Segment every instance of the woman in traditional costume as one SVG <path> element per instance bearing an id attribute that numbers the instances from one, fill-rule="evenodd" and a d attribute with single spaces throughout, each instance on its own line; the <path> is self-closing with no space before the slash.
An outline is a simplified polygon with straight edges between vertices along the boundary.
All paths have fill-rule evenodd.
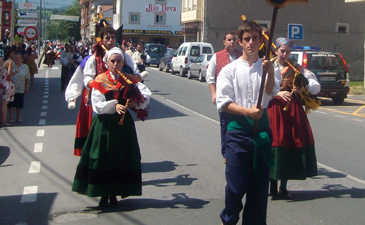
<path id="1" fill-rule="evenodd" d="M 286 188 L 288 180 L 304 180 L 308 177 L 317 176 L 317 166 L 313 134 L 306 114 L 308 107 L 306 104 L 306 110 L 303 109 L 303 102 L 298 96 L 307 93 L 314 95 L 320 91 L 320 86 L 315 75 L 289 58 L 293 44 L 291 40 L 281 37 L 276 40 L 276 52 L 277 57 L 273 59 L 273 64 L 280 68 L 281 76 L 277 79 L 281 80 L 280 91 L 271 101 L 267 109 L 271 128 L 273 133 L 273 141 L 272 146 L 275 159 L 275 165 L 271 172 L 271 178 L 270 193 L 274 198 L 290 199 L 291 197 Z M 277 180 L 281 180 L 279 193 L 277 187 Z M 318 105 L 318 100 L 313 102 Z"/>
<path id="2" fill-rule="evenodd" d="M 126 81 L 119 75 L 117 70 L 122 71 L 128 78 L 136 83 L 131 68 L 124 64 L 124 54 L 120 49 L 115 47 L 108 51 L 104 58 L 105 65 L 109 68 L 106 72 L 98 75 L 91 85 L 93 88 L 91 98 L 93 111 L 99 115 L 94 116 L 90 131 L 82 151 L 81 156 L 76 172 L 72 188 L 72 191 L 82 194 L 86 194 L 90 197 L 96 197 L 101 196 L 99 207 L 104 209 L 108 204 L 108 199 L 112 207 L 116 207 L 118 203 L 116 196 L 139 196 L 142 194 L 141 175 L 141 156 L 134 122 L 126 107 L 133 108 L 140 107 L 135 101 L 129 100 L 125 99 L 125 91 L 128 87 Z M 142 104 L 148 104 L 149 98 L 148 93 L 143 95 L 146 101 Z M 123 125 L 117 124 L 124 114 Z"/>

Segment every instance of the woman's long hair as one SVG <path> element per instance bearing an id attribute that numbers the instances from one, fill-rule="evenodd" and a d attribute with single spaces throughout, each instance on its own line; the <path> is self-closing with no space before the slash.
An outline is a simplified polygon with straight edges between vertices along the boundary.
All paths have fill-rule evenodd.
<path id="1" fill-rule="evenodd" d="M 11 54 L 13 50 L 14 49 L 10 46 L 6 46 L 4 50 L 4 56 L 3 61 L 5 61 L 9 59 Z"/>

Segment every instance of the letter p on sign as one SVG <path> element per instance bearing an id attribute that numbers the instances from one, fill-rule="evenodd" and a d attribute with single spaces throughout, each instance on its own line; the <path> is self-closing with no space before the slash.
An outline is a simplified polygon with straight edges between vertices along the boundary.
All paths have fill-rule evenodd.
<path id="1" fill-rule="evenodd" d="M 288 24 L 288 39 L 295 40 L 302 40 L 303 38 L 303 25 L 299 24 Z"/>

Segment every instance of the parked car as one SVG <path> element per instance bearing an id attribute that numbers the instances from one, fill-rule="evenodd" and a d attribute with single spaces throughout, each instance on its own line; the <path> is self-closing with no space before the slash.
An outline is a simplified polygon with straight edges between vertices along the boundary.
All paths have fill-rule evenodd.
<path id="1" fill-rule="evenodd" d="M 169 72 L 169 71 L 171 67 L 171 60 L 176 51 L 177 50 L 169 49 L 160 60 L 159 67 L 159 71 L 165 70 L 165 72 Z"/>
<path id="2" fill-rule="evenodd" d="M 186 43 L 181 44 L 171 61 L 171 72 L 173 75 L 177 71 L 181 72 L 179 74 L 180 76 L 184 76 L 188 72 L 189 64 L 192 62 L 202 54 L 214 54 L 214 49 L 212 45 L 213 44 L 201 42 L 184 42 Z"/>
<path id="3" fill-rule="evenodd" d="M 209 65 L 209 62 L 213 55 L 211 54 L 201 54 L 200 56 L 189 65 L 187 76 L 188 79 L 192 79 L 194 77 L 198 77 L 198 78 L 200 82 L 205 82 L 206 72 Z"/>
<path id="4" fill-rule="evenodd" d="M 311 71 L 316 75 L 318 80 L 321 85 L 321 89 L 317 96 L 324 97 L 331 97 L 334 104 L 340 105 L 344 102 L 344 98 L 347 98 L 347 95 L 350 89 L 350 83 L 348 69 L 346 62 L 341 54 L 336 52 L 332 52 L 320 51 L 319 47 L 301 46 L 293 46 L 290 58 L 295 60 L 305 68 Z"/>
<path id="5" fill-rule="evenodd" d="M 153 64 L 157 66 L 158 68 L 160 61 L 160 59 L 163 57 L 167 50 L 167 48 L 165 45 L 161 44 L 153 44 L 147 43 L 149 44 L 145 44 L 145 52 L 150 56 L 151 60 L 149 61 L 149 65 Z"/>

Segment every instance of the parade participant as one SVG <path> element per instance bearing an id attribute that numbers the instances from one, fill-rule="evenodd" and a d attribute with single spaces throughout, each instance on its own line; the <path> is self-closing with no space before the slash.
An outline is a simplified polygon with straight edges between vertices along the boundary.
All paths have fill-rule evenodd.
<path id="1" fill-rule="evenodd" d="M 45 64 L 49 67 L 51 68 L 53 67 L 51 66 L 55 64 L 54 59 L 55 59 L 54 56 L 55 54 L 53 49 L 51 45 L 51 42 L 47 41 L 46 40 L 47 45 L 44 50 L 43 53 L 43 54 L 45 57 L 44 62 L 43 60 L 43 64 Z"/>
<path id="2" fill-rule="evenodd" d="M 92 109 L 90 105 L 86 105 L 89 86 L 93 81 L 97 74 L 103 73 L 106 71 L 105 64 L 102 60 L 106 52 L 98 45 L 94 45 L 94 54 L 87 58 L 85 58 L 86 62 L 82 61 L 79 67 L 82 65 L 84 71 L 76 70 L 70 81 L 65 93 L 65 98 L 71 109 L 75 107 L 75 101 L 78 96 L 82 95 L 82 97 L 79 111 L 76 126 L 76 131 L 74 149 L 74 155 L 80 156 L 84 144 L 90 129 L 92 118 Z M 102 39 L 102 43 L 109 49 L 115 47 L 116 39 L 116 32 L 111 26 L 106 26 L 101 29 L 99 34 Z M 141 80 L 141 76 L 134 61 L 125 53 L 125 57 L 124 58 L 125 64 L 132 68 L 134 76 L 140 81 Z M 86 89 L 83 88 L 85 85 Z"/>
<path id="3" fill-rule="evenodd" d="M 72 61 L 72 56 L 70 52 L 70 45 L 67 43 L 66 42 L 65 49 L 62 53 L 61 53 L 59 62 L 60 62 L 62 66 L 61 69 L 61 92 L 64 92 L 68 84 L 68 82 L 70 78 L 68 77 L 69 75 L 69 67 L 70 63 L 68 63 Z"/>
<path id="4" fill-rule="evenodd" d="M 281 77 L 280 91 L 277 95 L 270 103 L 267 110 L 273 135 L 273 141 L 272 145 L 275 159 L 275 165 L 271 172 L 272 179 L 270 188 L 270 192 L 274 199 L 277 198 L 290 199 L 291 197 L 286 188 L 288 180 L 304 180 L 308 177 L 317 176 L 317 166 L 313 134 L 301 100 L 297 94 L 303 92 L 302 87 L 294 85 L 293 82 L 295 75 L 295 69 L 304 75 L 297 75 L 295 84 L 301 79 L 303 83 L 303 87 L 311 94 L 317 94 L 320 90 L 320 86 L 315 75 L 298 64 L 289 58 L 293 42 L 286 38 L 281 37 L 276 39 L 276 52 L 277 57 L 273 59 L 273 63 L 281 70 Z M 279 194 L 277 187 L 277 180 L 281 180 Z M 289 101 L 287 109 L 284 109 Z M 292 68 L 289 63 L 293 66 Z"/>
<path id="5" fill-rule="evenodd" d="M 141 165 L 141 156 L 134 121 L 125 105 L 127 100 L 123 98 L 123 93 L 128 85 L 124 79 L 119 75 L 117 70 L 121 71 L 130 79 L 134 79 L 132 69 L 124 64 L 124 54 L 121 49 L 115 47 L 108 51 L 104 59 L 108 68 L 106 72 L 97 76 L 91 85 L 93 87 L 91 100 L 93 111 L 99 115 L 94 117 L 90 132 L 83 149 L 76 173 L 72 188 L 72 191 L 82 194 L 86 194 L 90 197 L 101 197 L 98 207 L 103 208 L 107 207 L 109 199 L 111 207 L 116 207 L 118 203 L 116 196 L 140 196 L 142 192 Z M 128 108 L 134 108 L 137 104 L 131 99 L 128 103 Z M 124 113 L 124 121 L 122 126 L 118 124 Z M 148 98 L 151 96 L 144 96 Z"/>
<path id="6" fill-rule="evenodd" d="M 270 99 L 279 91 L 279 80 L 276 79 L 275 75 L 280 73 L 269 60 L 261 60 L 258 56 L 258 51 L 262 41 L 262 31 L 260 26 L 253 22 L 245 22 L 239 29 L 238 33 L 239 43 L 243 49 L 243 53 L 241 57 L 224 67 L 221 71 L 217 79 L 216 91 L 217 99 L 217 108 L 228 113 L 228 121 L 226 139 L 226 172 L 225 207 L 220 214 L 223 224 L 236 224 L 239 219 L 239 213 L 243 209 L 242 198 L 246 193 L 246 201 L 243 213 L 243 224 L 249 224 L 262 225 L 266 223 L 268 188 L 270 173 L 270 168 L 274 162 L 271 153 L 271 133 L 266 108 Z M 257 108 L 257 104 L 263 71 L 267 73 L 261 107 Z M 258 120 L 258 126 L 254 136 L 253 134 L 253 126 L 254 120 Z"/>
<path id="7" fill-rule="evenodd" d="M 142 45 L 143 44 L 138 44 L 137 47 L 137 51 L 133 53 L 132 58 L 133 59 L 134 59 L 137 64 L 139 71 L 141 72 L 145 71 L 145 64 L 147 64 L 149 63 L 151 59 L 149 55 L 148 54 L 144 52 Z"/>
<path id="8" fill-rule="evenodd" d="M 212 102 L 215 106 L 216 102 L 216 81 L 219 74 L 222 68 L 234 60 L 242 56 L 242 52 L 236 49 L 237 37 L 235 33 L 231 31 L 232 32 L 226 32 L 224 36 L 223 41 L 224 49 L 221 51 L 214 54 L 211 59 L 207 70 L 206 81 L 210 90 L 212 97 Z M 227 131 L 227 113 L 221 110 L 219 113 L 221 132 L 221 153 L 225 159 L 225 153 L 224 149 L 225 143 L 224 138 Z"/>
<path id="9" fill-rule="evenodd" d="M 68 79 L 66 85 L 67 86 L 70 79 L 81 62 L 83 58 L 82 57 L 76 50 L 76 46 L 75 45 L 71 45 L 70 47 L 71 61 L 69 62 L 69 66 Z"/>
<path id="10" fill-rule="evenodd" d="M 33 47 L 28 47 L 27 50 L 27 54 L 24 55 L 24 63 L 28 66 L 30 75 L 30 85 L 32 89 L 34 86 L 34 75 L 37 74 L 38 74 L 38 70 L 37 65 L 35 61 L 37 58 L 38 60 L 38 54 L 31 48 Z"/>

